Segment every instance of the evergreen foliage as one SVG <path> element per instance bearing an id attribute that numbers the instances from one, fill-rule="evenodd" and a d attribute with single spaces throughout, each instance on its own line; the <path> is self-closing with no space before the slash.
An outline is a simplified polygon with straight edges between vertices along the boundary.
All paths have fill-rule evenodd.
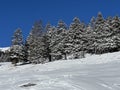
<path id="1" fill-rule="evenodd" d="M 13 37 L 12 38 L 12 46 L 10 48 L 10 59 L 12 62 L 12 64 L 16 65 L 16 63 L 21 62 L 25 61 L 24 60 L 24 54 L 25 56 L 24 49 L 23 41 L 24 43 L 23 39 L 22 32 L 20 28 L 18 28 L 14 33 Z"/>
<path id="2" fill-rule="evenodd" d="M 83 58 L 85 57 L 85 53 L 97 54 L 101 54 L 111 52 L 119 51 L 120 49 L 120 20 L 119 16 L 110 17 L 112 16 L 110 16 L 105 19 L 102 14 L 100 11 L 97 16 L 98 17 L 92 17 L 89 24 L 85 24 L 83 21 L 82 23 L 78 17 L 75 17 L 69 27 L 69 29 L 63 20 L 58 21 L 58 22 L 57 26 L 53 26 L 49 23 L 44 27 L 41 20 L 36 22 L 35 22 L 29 35 L 27 39 L 25 44 L 23 44 L 23 39 L 21 33 L 22 33 L 20 29 L 16 30 L 16 31 L 14 34 L 12 41 L 11 52 L 10 52 L 11 57 L 16 58 L 19 60 L 23 60 L 24 59 L 25 61 L 29 60 L 29 62 L 34 63 L 41 63 L 50 62 L 56 60 L 64 59 L 66 60 L 68 55 L 73 55 L 73 58 Z"/>

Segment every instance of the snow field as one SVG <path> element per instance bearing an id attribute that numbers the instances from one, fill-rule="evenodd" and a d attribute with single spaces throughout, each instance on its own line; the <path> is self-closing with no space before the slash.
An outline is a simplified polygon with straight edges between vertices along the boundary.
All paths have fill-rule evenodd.
<path id="1" fill-rule="evenodd" d="M 86 55 L 86 58 L 74 60 L 64 60 L 52 62 L 44 64 L 40 64 L 34 65 L 31 64 L 13 67 L 10 63 L 0 63 L 0 90 L 120 90 L 120 52 L 114 52 L 116 53 L 111 53 L 100 55 Z M 34 86 L 22 87 L 23 86 L 28 84 L 35 84 Z"/>

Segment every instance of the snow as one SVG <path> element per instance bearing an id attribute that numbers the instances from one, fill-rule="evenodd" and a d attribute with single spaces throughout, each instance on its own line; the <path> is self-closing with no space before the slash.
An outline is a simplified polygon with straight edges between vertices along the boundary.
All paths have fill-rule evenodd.
<path id="1" fill-rule="evenodd" d="M 5 52 L 6 51 L 10 49 L 10 47 L 1 47 L 0 50 L 1 51 Z"/>
<path id="2" fill-rule="evenodd" d="M 74 60 L 64 60 L 52 62 L 44 64 L 40 64 L 34 65 L 30 64 L 19 66 L 14 67 L 9 63 L 0 63 L 0 90 L 120 90 L 120 52 L 116 52 L 114 53 L 109 53 L 101 55 L 86 55 L 86 58 Z M 32 85 L 31 86 L 25 87 L 23 87 L 28 85 Z"/>

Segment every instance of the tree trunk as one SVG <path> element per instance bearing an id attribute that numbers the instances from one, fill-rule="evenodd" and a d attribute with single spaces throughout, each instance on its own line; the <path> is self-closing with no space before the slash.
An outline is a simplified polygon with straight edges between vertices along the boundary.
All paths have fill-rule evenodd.
<path id="1" fill-rule="evenodd" d="M 65 55 L 65 60 L 67 60 L 67 56 L 65 52 L 64 57 Z"/>
<path id="2" fill-rule="evenodd" d="M 51 56 L 50 54 L 49 56 L 49 62 L 51 62 L 52 61 Z"/>

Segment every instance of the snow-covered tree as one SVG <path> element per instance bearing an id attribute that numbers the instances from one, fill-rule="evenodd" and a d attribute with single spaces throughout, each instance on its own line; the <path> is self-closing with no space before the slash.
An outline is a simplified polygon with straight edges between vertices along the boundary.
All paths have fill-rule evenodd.
<path id="1" fill-rule="evenodd" d="M 28 60 L 33 63 L 39 63 L 43 62 L 42 57 L 43 59 L 42 55 L 42 51 L 44 48 L 44 43 L 42 42 L 43 30 L 44 30 L 43 26 L 42 21 L 38 21 L 37 23 L 36 21 L 27 39 L 28 49 Z"/>
<path id="2" fill-rule="evenodd" d="M 12 46 L 10 48 L 10 58 L 12 62 L 12 63 L 16 65 L 17 62 L 20 62 L 24 60 L 24 50 L 23 52 L 24 48 L 23 41 L 24 43 L 23 38 L 22 32 L 20 28 L 18 28 L 14 33 L 13 37 L 12 38 Z"/>
<path id="3" fill-rule="evenodd" d="M 47 61 L 57 60 L 62 59 L 67 59 L 67 55 L 72 54 L 74 58 L 78 58 L 83 57 L 85 52 L 90 53 L 100 54 L 108 52 L 112 52 L 120 50 L 120 18 L 117 16 L 104 18 L 101 12 L 99 12 L 96 18 L 94 17 L 93 16 L 89 24 L 87 26 L 83 21 L 82 23 L 78 17 L 75 17 L 69 27 L 68 29 L 67 26 L 63 20 L 58 21 L 58 22 L 57 26 L 52 26 L 49 22 L 44 29 L 42 22 L 43 21 L 39 21 L 35 22 L 29 35 L 24 45 L 23 44 L 22 37 L 20 37 L 20 30 L 16 31 L 13 38 L 12 43 L 11 51 L 16 52 L 20 51 L 21 50 L 21 52 L 24 52 L 24 60 L 27 61 L 27 58 L 30 62 L 37 63 L 43 63 Z M 15 59 L 17 55 L 18 54 L 14 54 Z M 21 48 L 22 46 L 23 45 L 24 46 L 23 49 Z M 15 49 L 16 47 L 17 51 Z"/>
<path id="4" fill-rule="evenodd" d="M 94 22 L 92 22 L 91 26 L 93 30 L 91 30 L 91 34 L 88 36 L 92 36 L 87 39 L 91 39 L 89 40 L 92 41 L 91 45 L 88 46 L 90 47 L 88 51 L 94 53 L 100 54 L 104 53 L 109 52 L 117 51 L 120 46 L 119 39 L 120 41 L 119 35 L 120 37 L 119 32 L 119 18 L 117 17 L 111 18 L 113 17 L 109 17 L 106 19 L 104 19 L 101 13 L 98 13 L 98 14 L 97 18 L 93 20 Z M 94 27 L 96 28 L 93 28 L 93 23 L 94 23 Z"/>
<path id="5" fill-rule="evenodd" d="M 52 46 L 52 37 L 55 29 L 52 27 L 50 23 L 47 23 L 45 28 L 46 32 L 46 35 L 45 33 L 43 37 L 44 41 L 45 45 L 46 45 L 47 57 L 49 60 L 50 63 L 52 60 L 51 52 L 52 54 L 51 50 Z"/>
<path id="6" fill-rule="evenodd" d="M 23 45 L 23 39 L 22 32 L 20 28 L 18 28 L 14 33 L 13 37 L 12 38 L 12 45 Z"/>
<path id="7" fill-rule="evenodd" d="M 84 51 L 85 47 L 86 46 L 84 46 L 86 42 L 85 31 L 85 24 L 81 22 L 80 22 L 79 18 L 75 17 L 73 20 L 73 21 L 70 26 L 67 36 L 66 41 L 65 39 L 66 45 L 65 45 L 67 53 L 70 54 L 77 52 Z"/>
<path id="8" fill-rule="evenodd" d="M 51 52 L 53 60 L 55 59 L 60 60 L 58 59 L 62 59 L 62 56 L 65 55 L 65 59 L 66 59 L 66 55 L 63 45 L 63 39 L 65 38 L 67 29 L 67 26 L 64 21 L 60 20 L 58 23 L 57 27 L 53 27 L 54 30 L 52 31 L 51 36 L 51 40 L 50 44 Z"/>

